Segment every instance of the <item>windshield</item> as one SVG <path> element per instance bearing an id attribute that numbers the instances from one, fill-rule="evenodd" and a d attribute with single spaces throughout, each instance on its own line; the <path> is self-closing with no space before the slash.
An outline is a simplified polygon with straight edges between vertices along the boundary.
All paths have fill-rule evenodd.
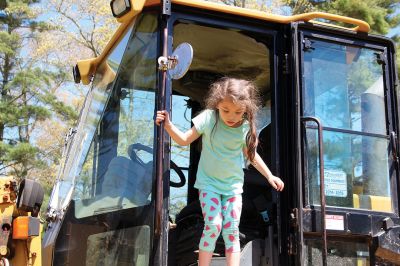
<path id="1" fill-rule="evenodd" d="M 138 24 L 125 52 L 111 96 L 108 101 L 107 106 L 92 141 L 81 171 L 76 183 L 73 198 L 75 202 L 75 216 L 79 218 L 112 211 L 147 205 L 150 203 L 153 177 L 153 137 L 154 129 L 153 116 L 155 105 L 156 75 L 156 67 L 155 63 L 157 50 L 157 35 L 155 31 L 157 27 L 157 20 L 152 16 L 144 16 Z"/>
<path id="2" fill-rule="evenodd" d="M 113 50 L 105 62 L 100 67 L 94 78 L 92 87 L 88 92 L 80 116 L 79 122 L 73 138 L 69 140 L 66 152 L 65 164 L 61 166 L 60 172 L 58 176 L 58 181 L 53 190 L 49 206 L 55 210 L 64 210 L 68 204 L 74 187 L 76 177 L 81 170 L 84 161 L 86 157 L 102 113 L 104 112 L 105 105 L 110 94 L 115 80 L 115 74 L 121 62 L 123 54 L 127 45 L 130 36 L 132 32 L 132 27 L 130 27 L 125 34 L 117 46 Z"/>
<path id="3" fill-rule="evenodd" d="M 67 260 L 69 265 L 149 265 L 154 217 L 152 201 L 153 179 L 153 158 L 154 126 L 153 117 L 155 108 L 157 71 L 156 66 L 158 35 L 158 18 L 156 13 L 146 13 L 138 16 L 134 27 L 127 34 L 108 59 L 108 67 L 99 66 L 108 70 L 107 74 L 97 73 L 90 96 L 89 107 L 85 107 L 76 138 L 69 154 L 74 168 L 65 168 L 65 178 L 59 187 L 72 188 L 66 193 L 62 192 L 65 207 L 67 206 L 61 228 L 58 234 L 54 251 L 54 265 L 64 265 Z M 104 83 L 104 76 L 112 77 L 112 82 Z M 79 139 L 79 146 L 74 143 Z"/>

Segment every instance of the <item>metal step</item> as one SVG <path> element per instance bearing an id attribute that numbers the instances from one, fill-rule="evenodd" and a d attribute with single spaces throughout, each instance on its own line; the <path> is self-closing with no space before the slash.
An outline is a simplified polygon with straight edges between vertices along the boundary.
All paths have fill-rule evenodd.
<path id="1" fill-rule="evenodd" d="M 252 266 L 256 266 L 262 265 L 261 263 L 262 255 L 262 251 L 261 249 L 263 240 L 259 239 L 261 240 L 254 240 L 247 243 L 241 252 L 240 261 L 240 265 Z M 224 257 L 213 257 L 211 261 L 211 266 L 226 266 L 226 258 Z"/>

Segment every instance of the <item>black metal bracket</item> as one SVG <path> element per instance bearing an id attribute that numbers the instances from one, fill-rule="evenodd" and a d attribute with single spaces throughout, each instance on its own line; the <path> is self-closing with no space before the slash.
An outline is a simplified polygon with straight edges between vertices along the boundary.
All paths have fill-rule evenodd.
<path id="1" fill-rule="evenodd" d="M 387 60 L 386 56 L 384 52 L 379 52 L 381 53 L 375 53 L 376 57 L 377 63 L 381 65 L 385 65 L 387 64 Z"/>
<path id="2" fill-rule="evenodd" d="M 162 3 L 162 15 L 165 15 L 170 16 L 171 14 L 171 0 L 163 0 Z"/>
<path id="3" fill-rule="evenodd" d="M 396 264 L 400 261 L 400 226 L 393 226 L 390 230 L 381 232 L 373 237 L 373 245 L 372 252 L 376 258 L 388 262 Z"/>
<path id="4" fill-rule="evenodd" d="M 392 158 L 395 164 L 396 169 L 399 169 L 399 161 L 397 145 L 398 145 L 396 133 L 395 132 L 391 132 L 390 136 L 390 140 L 392 147 Z"/>
<path id="5" fill-rule="evenodd" d="M 313 41 L 312 41 L 309 39 L 308 38 L 304 38 L 303 41 L 303 45 L 304 43 L 303 49 L 304 51 L 315 50 L 315 49 L 316 48 L 312 47 Z"/>

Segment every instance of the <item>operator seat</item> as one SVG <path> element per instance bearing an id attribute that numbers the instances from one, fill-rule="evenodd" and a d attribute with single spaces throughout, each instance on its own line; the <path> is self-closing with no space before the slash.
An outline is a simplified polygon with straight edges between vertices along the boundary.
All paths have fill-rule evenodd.
<path id="1" fill-rule="evenodd" d="M 133 144 L 128 147 L 128 152 L 129 158 L 122 156 L 117 156 L 112 159 L 104 176 L 104 180 L 102 186 L 102 193 L 112 197 L 121 197 L 129 199 L 133 203 L 138 206 L 147 205 L 147 201 L 152 189 L 152 161 L 148 163 L 145 163 L 139 159 L 134 150 L 137 144 Z"/>

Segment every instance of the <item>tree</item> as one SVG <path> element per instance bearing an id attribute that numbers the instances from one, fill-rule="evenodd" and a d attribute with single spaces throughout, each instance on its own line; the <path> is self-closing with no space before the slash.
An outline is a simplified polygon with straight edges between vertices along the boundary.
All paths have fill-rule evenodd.
<path id="1" fill-rule="evenodd" d="M 384 0 L 380 1 L 372 0 L 358 0 L 354 1 L 344 0 L 339 0 L 331 3 L 325 6 L 327 12 L 329 12 L 347 16 L 364 20 L 365 21 L 370 24 L 373 33 L 384 34 L 388 33 L 389 29 L 399 25 L 400 19 L 399 15 L 395 16 L 393 15 L 400 2 L 399 0 L 391 1 Z"/>
<path id="2" fill-rule="evenodd" d="M 387 34 L 390 29 L 400 24 L 400 15 L 394 15 L 396 10 L 399 6 L 400 0 L 330 0 L 321 1 L 313 0 L 315 1 L 299 0 L 286 0 L 283 2 L 292 9 L 292 13 L 296 14 L 313 11 L 321 11 L 346 16 L 363 20 L 367 22 L 371 26 L 372 32 L 382 34 Z"/>
<path id="3" fill-rule="evenodd" d="M 285 0 L 285 4 L 291 7 L 293 14 L 314 11 L 321 11 L 350 17 L 366 21 L 371 27 L 371 32 L 379 34 L 387 34 L 390 29 L 400 25 L 400 14 L 396 15 L 396 11 L 400 6 L 400 0 L 334 0 L 330 1 L 326 0 L 325 1 L 289 0 Z"/>
<path id="4" fill-rule="evenodd" d="M 86 1 L 76 0 L 42 0 L 40 6 L 42 13 L 46 14 L 44 18 L 52 29 L 41 33 L 36 40 L 37 43 L 32 53 L 32 57 L 46 65 L 50 65 L 60 70 L 65 74 L 64 78 L 57 88 L 52 92 L 58 94 L 58 99 L 73 106 L 75 110 L 80 110 L 89 87 L 74 83 L 71 68 L 75 65 L 78 60 L 95 57 L 100 54 L 111 37 L 117 25 L 118 25 L 112 15 L 108 1 L 100 0 L 90 0 Z M 37 129 L 37 138 L 44 139 L 43 134 L 47 134 L 49 126 L 54 135 L 59 137 L 52 139 L 55 141 L 51 148 L 47 145 L 49 141 L 41 141 L 36 144 L 49 154 L 54 155 L 54 162 L 58 164 L 60 160 L 62 148 L 64 145 L 64 137 L 60 138 L 59 136 L 64 136 L 72 122 L 77 121 L 68 121 L 68 123 L 59 123 L 56 127 L 53 122 L 43 122 L 44 127 Z M 57 172 L 57 168 L 53 164 L 51 173 L 45 168 L 35 171 L 37 175 L 41 175 L 45 180 L 51 179 L 55 179 Z M 57 153 L 52 152 L 53 147 L 59 147 Z"/>
<path id="5" fill-rule="evenodd" d="M 112 16 L 109 1 L 99 0 L 90 0 L 86 1 L 78 0 L 47 0 L 45 8 L 49 8 L 52 15 L 50 22 L 57 27 L 57 32 L 52 32 L 55 43 L 58 51 L 68 58 L 67 62 L 75 64 L 77 59 L 83 59 L 87 57 L 97 57 L 101 52 L 110 39 L 115 30 L 118 25 L 114 17 Z M 71 54 L 71 47 L 73 52 Z"/>
<path id="6" fill-rule="evenodd" d="M 39 0 L 10 0 L 0 5 L 5 8 L 1 12 L 0 23 L 1 30 L 0 35 L 0 144 L 0 174 L 13 175 L 19 179 L 25 178 L 31 170 L 48 164 L 49 160 L 34 142 L 32 135 L 38 124 L 47 119 L 54 119 L 64 121 L 76 120 L 77 115 L 75 111 L 58 99 L 54 93 L 66 77 L 64 71 L 56 66 L 44 66 L 31 54 L 32 50 L 37 44 L 38 37 L 41 33 L 51 29 L 50 25 L 36 20 L 39 14 L 33 6 Z"/>
<path id="7" fill-rule="evenodd" d="M 78 60 L 95 57 L 99 55 L 111 37 L 117 24 L 110 11 L 109 1 L 97 0 L 82 1 L 78 0 L 42 0 L 38 7 L 44 15 L 41 19 L 51 25 L 50 30 L 44 31 L 35 39 L 35 45 L 31 52 L 31 57 L 45 65 L 58 69 L 65 74 L 63 78 L 52 91 L 60 101 L 73 105 L 75 110 L 80 110 L 89 87 L 74 83 L 71 70 Z M 39 178 L 45 190 L 45 202 L 42 206 L 46 206 L 51 189 L 63 163 L 62 153 L 64 146 L 64 137 L 68 130 L 76 121 L 76 117 L 69 120 L 60 120 L 49 119 L 42 121 L 36 128 L 34 137 L 36 146 L 40 149 L 42 158 L 46 158 L 47 163 L 36 167 L 29 172 L 30 176 Z M 82 173 L 85 174 L 85 168 Z"/>

